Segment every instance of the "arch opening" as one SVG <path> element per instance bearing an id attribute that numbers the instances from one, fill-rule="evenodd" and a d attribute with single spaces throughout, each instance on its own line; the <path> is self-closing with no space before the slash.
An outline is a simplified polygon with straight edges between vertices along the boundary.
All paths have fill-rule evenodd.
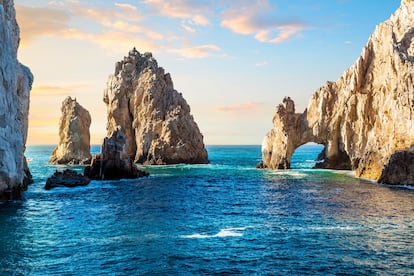
<path id="1" fill-rule="evenodd" d="M 323 153 L 325 149 L 325 145 L 310 142 L 300 146 L 296 148 L 291 158 L 290 167 L 292 169 L 309 169 L 314 168 L 317 164 L 322 162 L 321 157 L 323 158 L 321 153 Z"/>

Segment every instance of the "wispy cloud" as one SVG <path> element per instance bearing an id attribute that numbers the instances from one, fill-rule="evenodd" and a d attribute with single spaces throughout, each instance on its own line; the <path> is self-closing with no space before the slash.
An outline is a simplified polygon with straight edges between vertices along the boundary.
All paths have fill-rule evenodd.
<path id="1" fill-rule="evenodd" d="M 21 28 L 22 46 L 28 45 L 35 39 L 42 36 L 51 36 L 66 39 L 75 39 L 84 40 L 96 44 L 105 49 L 118 52 L 123 52 L 135 45 L 139 45 L 147 50 L 153 51 L 159 47 L 156 41 L 164 39 L 163 35 L 142 25 L 143 17 L 135 6 L 129 4 L 119 3 L 114 3 L 112 7 L 105 7 L 93 6 L 77 1 L 51 1 L 48 7 L 29 7 L 20 5 L 16 5 L 19 24 Z M 77 25 L 71 25 L 74 19 L 79 19 L 87 21 L 93 24 Z M 97 26 L 97 28 L 90 28 L 89 26 Z"/>
<path id="2" fill-rule="evenodd" d="M 270 63 L 267 61 L 261 61 L 263 62 L 259 62 L 254 65 L 257 67 L 263 67 L 268 65 Z"/>
<path id="3" fill-rule="evenodd" d="M 259 104 L 255 102 L 249 102 L 247 103 L 242 103 L 234 105 L 217 107 L 216 110 L 222 112 L 235 112 L 246 111 L 250 111 L 255 110 L 258 106 Z"/>
<path id="4" fill-rule="evenodd" d="M 36 85 L 32 87 L 31 94 L 33 96 L 63 96 L 76 95 L 79 91 L 89 87 L 91 85 L 85 84 L 72 84 L 67 86 L 49 85 Z"/>
<path id="5" fill-rule="evenodd" d="M 177 49 L 170 49 L 169 51 L 173 53 L 175 53 L 187 58 L 205 58 L 207 57 L 216 55 L 222 52 L 221 48 L 215 45 L 202 45 L 200 46 Z"/>
<path id="6" fill-rule="evenodd" d="M 240 6 L 239 2 L 222 13 L 222 17 L 221 26 L 229 29 L 236 33 L 246 35 L 251 35 L 255 37 L 255 39 L 261 42 L 276 43 L 281 43 L 301 35 L 301 32 L 307 28 L 306 24 L 299 20 L 294 18 L 280 18 L 274 15 L 276 10 L 268 0 L 261 0 L 259 1 L 244 1 Z"/>
<path id="7" fill-rule="evenodd" d="M 143 0 L 142 2 L 153 9 L 153 11 L 164 17 L 180 19 L 181 21 L 181 27 L 187 32 L 191 34 L 195 34 L 197 32 L 196 27 L 210 25 L 211 23 L 210 19 L 205 15 L 210 11 L 208 2 L 195 1 L 189 0 L 174 0 L 170 1 L 158 0 Z"/>
<path id="8" fill-rule="evenodd" d="M 70 20 L 70 14 L 66 11 L 58 8 L 42 7 L 29 7 L 20 5 L 16 5 L 17 15 L 17 19 L 19 23 L 21 32 L 21 46 L 24 47 L 30 44 L 32 40 L 39 36 L 50 35 L 54 35 L 60 33 L 68 28 L 69 18 Z"/>

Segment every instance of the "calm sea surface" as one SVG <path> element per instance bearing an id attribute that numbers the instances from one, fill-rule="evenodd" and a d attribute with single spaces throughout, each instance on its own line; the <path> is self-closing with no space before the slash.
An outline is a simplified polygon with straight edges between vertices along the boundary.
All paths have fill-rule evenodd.
<path id="1" fill-rule="evenodd" d="M 181 165 L 143 168 L 151 173 L 151 177 L 134 180 L 92 182 L 89 186 L 69 189 L 59 188 L 48 191 L 43 189 L 47 177 L 63 166 L 50 166 L 47 162 L 53 147 L 41 146 L 28 147 L 26 156 L 32 160 L 29 164 L 35 181 L 21 200 L 0 204 L 0 275 L 287 275 L 343 274 L 347 275 L 414 275 L 414 190 L 389 187 L 354 178 L 350 172 L 311 170 L 312 162 L 320 151 L 316 146 L 308 145 L 298 150 L 292 160 L 293 169 L 289 171 L 258 170 L 253 167 L 260 161 L 260 146 L 208 146 L 211 163 L 207 165 Z"/>

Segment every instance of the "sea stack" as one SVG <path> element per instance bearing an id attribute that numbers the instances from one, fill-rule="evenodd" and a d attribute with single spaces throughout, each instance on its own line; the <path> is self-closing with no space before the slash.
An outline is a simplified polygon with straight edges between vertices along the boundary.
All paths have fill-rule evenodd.
<path id="1" fill-rule="evenodd" d="M 410 148 L 414 142 L 414 0 L 403 0 L 400 7 L 390 19 L 379 25 L 369 39 L 356 63 L 351 67 L 335 82 L 328 82 L 313 95 L 304 113 L 295 113 L 293 100 L 286 98 L 282 104 L 278 106 L 273 122 L 274 126 L 264 139 L 262 149 L 263 166 L 274 169 L 285 169 L 290 167 L 290 158 L 297 147 L 308 142 L 314 142 L 325 145 L 323 168 L 356 170 L 356 176 L 378 180 L 382 174 L 382 179 L 388 179 L 397 184 L 401 183 L 412 184 L 413 171 L 400 172 L 397 179 L 393 177 L 386 178 L 386 174 L 393 171 L 392 166 L 398 166 L 397 158 L 404 155 L 409 161 L 412 154 Z"/>
<path id="2" fill-rule="evenodd" d="M 123 60 L 116 63 L 114 73 L 109 78 L 104 95 L 104 101 L 107 105 L 108 121 L 107 127 L 108 135 L 120 126 L 125 131 L 126 139 L 126 153 L 136 162 L 148 165 L 157 165 L 186 163 L 191 164 L 208 163 L 208 158 L 201 133 L 193 117 L 190 113 L 190 108 L 183 96 L 174 89 L 170 74 L 164 72 L 163 68 L 158 66 L 157 62 L 150 53 L 140 54 L 134 47 Z"/>
<path id="3" fill-rule="evenodd" d="M 84 164 L 89 162 L 91 157 L 90 150 L 90 132 L 89 128 L 91 124 L 91 117 L 88 111 L 84 108 L 74 99 L 67 97 L 63 102 L 61 108 L 62 115 L 59 124 L 59 138 L 60 138 L 58 146 L 53 151 L 49 163 L 54 164 Z"/>
<path id="4" fill-rule="evenodd" d="M 19 44 L 19 29 L 16 18 L 13 0 L 4 0 L 0 2 L 0 200 L 4 200 L 18 198 L 31 181 L 31 176 L 24 155 L 28 126 L 29 98 L 33 77 L 29 69 L 18 62 L 17 57 L 17 52 Z"/>
<path id="5" fill-rule="evenodd" d="M 101 148 L 101 153 L 93 156 L 91 165 L 86 167 L 84 171 L 84 176 L 97 180 L 110 180 L 129 179 L 148 176 L 148 173 L 138 170 L 137 167 L 126 151 L 126 136 L 124 131 L 119 125 L 109 136 L 105 138 Z"/>

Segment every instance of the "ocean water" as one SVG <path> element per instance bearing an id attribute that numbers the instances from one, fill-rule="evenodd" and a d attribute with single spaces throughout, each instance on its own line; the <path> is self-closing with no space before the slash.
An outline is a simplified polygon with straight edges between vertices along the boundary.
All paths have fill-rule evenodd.
<path id="1" fill-rule="evenodd" d="M 260 160 L 260 146 L 208 146 L 211 163 L 207 165 L 186 165 L 145 167 L 152 176 L 135 180 L 92 182 L 89 186 L 74 188 L 58 188 L 48 191 L 43 188 L 47 177 L 65 166 L 50 166 L 47 162 L 53 147 L 47 146 L 29 146 L 26 155 L 31 161 L 29 165 L 35 181 L 20 200 L 0 204 L 0 275 L 287 275 L 414 275 L 414 190 L 379 185 L 353 177 L 351 172 L 310 169 L 320 149 L 311 144 L 297 150 L 292 159 L 292 171 L 259 170 L 254 167 Z M 94 147 L 96 153 L 100 148 Z"/>

